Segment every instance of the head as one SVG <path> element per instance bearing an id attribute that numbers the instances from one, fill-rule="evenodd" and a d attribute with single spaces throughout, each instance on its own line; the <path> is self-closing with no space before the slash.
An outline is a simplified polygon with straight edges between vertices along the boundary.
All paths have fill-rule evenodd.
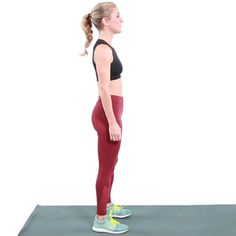
<path id="1" fill-rule="evenodd" d="M 123 21 L 120 16 L 120 14 L 116 5 L 112 2 L 102 2 L 98 4 L 92 9 L 91 13 L 86 14 L 83 18 L 81 24 L 82 28 L 85 33 L 86 38 L 85 47 L 85 52 L 81 55 L 86 55 L 87 53 L 87 49 L 91 43 L 93 37 L 92 24 L 96 27 L 98 31 L 105 31 L 110 34 L 114 34 L 122 32 L 121 31 L 121 24 Z"/>

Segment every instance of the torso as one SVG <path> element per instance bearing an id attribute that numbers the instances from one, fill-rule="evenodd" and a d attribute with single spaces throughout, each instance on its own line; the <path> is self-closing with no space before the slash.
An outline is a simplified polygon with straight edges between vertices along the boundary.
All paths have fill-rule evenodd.
<path id="1" fill-rule="evenodd" d="M 122 96 L 123 96 L 122 89 L 122 80 L 120 77 L 119 79 L 113 80 L 110 81 L 109 87 L 109 91 L 111 95 Z M 98 88 L 98 95 L 99 93 L 99 86 Z M 98 83 L 97 81 L 97 87 L 98 85 L 99 81 Z"/>
<path id="2" fill-rule="evenodd" d="M 105 44 L 111 48 L 112 50 L 113 58 L 113 62 L 111 65 L 111 77 L 109 85 L 109 91 L 111 95 L 122 96 L 123 96 L 122 91 L 122 80 L 120 76 L 120 74 L 122 71 L 122 65 L 116 53 L 114 48 L 111 46 L 105 41 L 101 39 L 98 39 L 94 46 L 93 51 L 93 64 L 96 72 L 96 65 L 94 59 L 94 52 L 97 45 L 101 44 Z M 98 88 L 98 94 L 100 95 L 99 85 Z M 97 86 L 99 82 L 97 76 L 97 84 Z M 115 77 L 119 76 L 118 77 L 118 78 Z M 97 75 L 97 71 L 96 74 Z"/>

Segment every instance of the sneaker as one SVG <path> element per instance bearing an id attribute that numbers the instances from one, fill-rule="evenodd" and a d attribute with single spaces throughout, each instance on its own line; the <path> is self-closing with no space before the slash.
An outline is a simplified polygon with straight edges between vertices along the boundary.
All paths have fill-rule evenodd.
<path id="1" fill-rule="evenodd" d="M 129 228 L 128 226 L 117 221 L 112 218 L 110 214 L 107 214 L 107 216 L 103 221 L 99 221 L 95 216 L 94 224 L 92 228 L 93 231 L 98 232 L 108 233 L 115 234 L 119 234 L 127 232 Z"/>
<path id="2" fill-rule="evenodd" d="M 108 206 L 107 211 L 110 215 L 111 214 L 112 217 L 117 218 L 125 218 L 131 215 L 132 213 L 133 212 L 129 209 L 122 208 L 124 207 L 120 205 L 116 205 L 112 203 L 111 203 L 109 207 Z"/>

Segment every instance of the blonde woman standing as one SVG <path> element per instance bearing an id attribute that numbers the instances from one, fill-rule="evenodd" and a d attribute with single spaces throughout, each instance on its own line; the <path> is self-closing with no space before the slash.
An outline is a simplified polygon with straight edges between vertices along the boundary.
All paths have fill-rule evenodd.
<path id="1" fill-rule="evenodd" d="M 123 69 L 122 64 L 115 50 L 112 45 L 113 36 L 121 32 L 121 25 L 123 21 L 116 5 L 112 2 L 101 2 L 94 7 L 91 12 L 85 15 L 82 20 L 82 27 L 86 36 L 85 51 L 83 55 L 87 54 L 87 50 L 93 38 L 92 24 L 96 27 L 99 33 L 99 36 L 93 47 L 93 54 L 92 58 L 96 76 L 98 89 L 98 99 L 92 113 L 92 123 L 98 135 L 98 152 L 99 168 L 96 182 L 97 212 L 92 229 L 97 232 L 102 232 L 118 234 L 128 231 L 129 227 L 113 219 L 115 217 L 120 218 L 124 218 L 131 215 L 131 210 L 122 207 L 111 202 L 111 190 L 113 182 L 115 166 L 118 160 L 118 155 L 120 148 L 122 136 L 122 122 L 121 118 L 123 110 L 123 99 L 121 74 Z"/>

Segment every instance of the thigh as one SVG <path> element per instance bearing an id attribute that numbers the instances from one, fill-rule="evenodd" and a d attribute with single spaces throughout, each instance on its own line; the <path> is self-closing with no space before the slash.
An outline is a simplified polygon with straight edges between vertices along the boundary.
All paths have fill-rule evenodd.
<path id="1" fill-rule="evenodd" d="M 98 151 L 99 163 L 102 167 L 107 168 L 111 168 L 112 170 L 115 166 L 117 161 L 118 155 L 120 149 L 121 141 L 111 141 L 110 139 L 109 132 L 98 132 Z"/>

